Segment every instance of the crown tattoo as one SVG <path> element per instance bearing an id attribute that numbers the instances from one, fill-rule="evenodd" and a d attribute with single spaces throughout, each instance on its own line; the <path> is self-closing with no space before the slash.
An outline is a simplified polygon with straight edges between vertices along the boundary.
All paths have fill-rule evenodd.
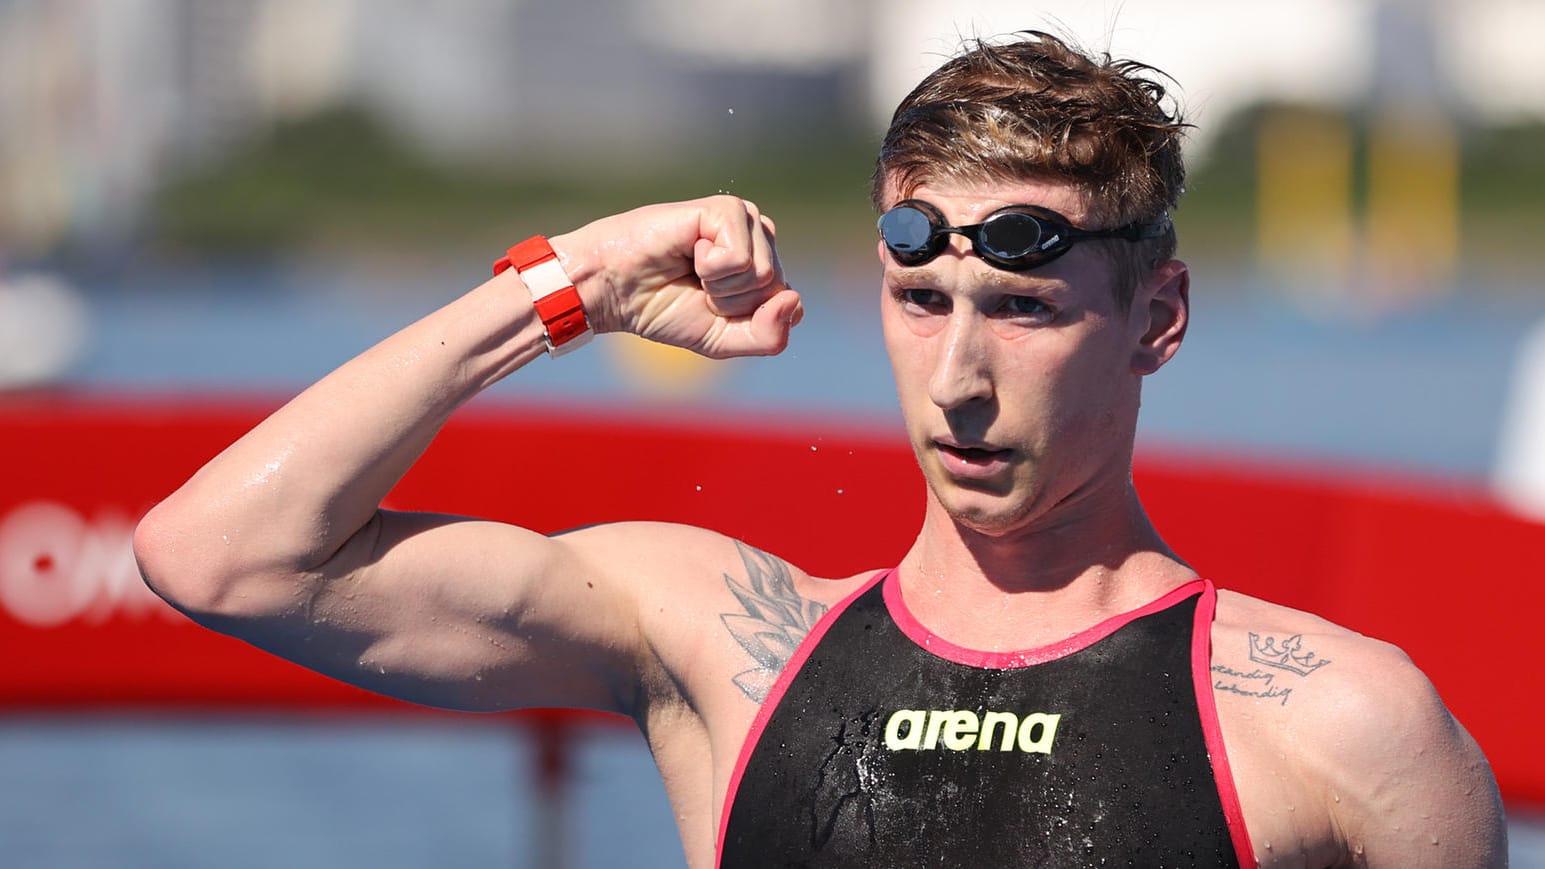
<path id="1" fill-rule="evenodd" d="M 1275 637 L 1263 637 L 1250 631 L 1250 657 L 1253 662 L 1265 665 L 1289 670 L 1305 676 L 1330 663 L 1330 659 L 1316 659 L 1316 653 L 1309 651 L 1302 651 L 1302 634 L 1296 634 L 1278 643 Z"/>

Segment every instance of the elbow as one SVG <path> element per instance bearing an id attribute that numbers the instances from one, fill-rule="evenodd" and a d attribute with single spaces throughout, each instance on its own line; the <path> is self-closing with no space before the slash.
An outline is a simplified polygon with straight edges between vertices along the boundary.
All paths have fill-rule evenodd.
<path id="1" fill-rule="evenodd" d="M 141 519 L 134 529 L 132 540 L 132 552 L 141 577 L 149 589 L 161 599 L 178 610 L 191 615 L 198 607 L 194 606 L 196 593 L 200 585 L 190 568 L 189 559 L 180 556 L 178 542 L 179 535 L 173 523 L 166 519 L 164 504 L 154 508 Z"/>
<path id="2" fill-rule="evenodd" d="M 171 606 L 198 621 L 210 616 L 228 615 L 232 601 L 237 599 L 236 582 L 229 565 L 201 536 L 196 527 L 180 520 L 163 502 L 145 515 L 135 527 L 132 540 L 133 555 L 143 580 L 151 591 Z"/>

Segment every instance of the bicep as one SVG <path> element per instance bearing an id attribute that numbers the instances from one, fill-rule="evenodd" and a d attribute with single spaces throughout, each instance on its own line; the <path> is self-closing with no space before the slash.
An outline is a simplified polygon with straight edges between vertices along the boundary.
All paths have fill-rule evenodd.
<path id="1" fill-rule="evenodd" d="M 627 590 L 608 580 L 579 546 L 509 525 L 447 516 L 381 511 L 331 559 L 292 588 L 293 600 L 267 603 L 264 617 L 244 620 L 228 631 L 311 669 L 370 690 L 422 704 L 466 710 L 496 710 L 538 706 L 565 706 L 627 712 L 639 648 L 634 607 Z"/>

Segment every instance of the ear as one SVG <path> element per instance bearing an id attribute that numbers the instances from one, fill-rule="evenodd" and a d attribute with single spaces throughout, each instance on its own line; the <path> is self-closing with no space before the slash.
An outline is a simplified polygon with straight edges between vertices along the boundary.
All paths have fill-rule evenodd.
<path id="1" fill-rule="evenodd" d="M 882 266 L 886 265 L 887 261 L 887 252 L 883 239 L 881 239 L 876 242 L 876 249 L 879 260 Z"/>
<path id="2" fill-rule="evenodd" d="M 1189 270 L 1185 263 L 1171 259 L 1153 269 L 1134 295 L 1131 314 L 1134 329 L 1141 335 L 1131 357 L 1131 371 L 1140 376 L 1154 373 L 1172 358 L 1184 340 L 1189 318 Z"/>

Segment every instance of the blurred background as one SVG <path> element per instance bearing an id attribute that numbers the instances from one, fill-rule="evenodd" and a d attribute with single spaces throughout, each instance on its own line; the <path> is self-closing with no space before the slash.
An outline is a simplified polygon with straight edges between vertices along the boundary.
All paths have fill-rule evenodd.
<path id="1" fill-rule="evenodd" d="M 1149 383 L 1140 448 L 1160 454 L 1217 455 L 1319 477 L 1374 477 L 1434 491 L 1480 491 L 1522 522 L 1545 519 L 1545 291 L 1545 2 L 1530 0 L 1309 0 L 1289 5 L 1200 0 L 1065 2 L 578 0 L 0 0 L 0 413 L 74 415 L 82 408 L 271 407 L 392 330 L 478 283 L 509 243 L 647 202 L 728 192 L 754 199 L 778 221 L 783 262 L 809 311 L 785 357 L 712 364 L 616 336 L 500 384 L 478 403 L 500 413 L 531 406 L 621 409 L 655 420 L 792 415 L 887 432 L 900 420 L 872 309 L 877 274 L 867 176 L 891 106 L 965 39 L 1036 27 L 1163 69 L 1192 124 L 1189 190 L 1175 218 L 1193 277 L 1194 324 L 1183 354 Z M 490 721 L 163 710 L 0 700 L 0 866 L 680 866 L 671 814 L 642 744 L 627 730 L 584 721 L 567 741 L 559 784 L 541 731 Z M 131 519 L 156 496 L 132 496 L 107 514 L 64 492 L 0 500 L 0 630 L 83 631 L 149 610 L 126 554 Z M 64 527 L 116 577 L 112 601 L 41 608 L 23 592 L 54 564 L 37 540 Z M 1544 807 L 1510 801 L 1515 866 L 1545 866 Z M 7 668 L 46 669 L 36 645 L 12 641 Z M 7 455 L 16 468 L 62 458 Z"/>

